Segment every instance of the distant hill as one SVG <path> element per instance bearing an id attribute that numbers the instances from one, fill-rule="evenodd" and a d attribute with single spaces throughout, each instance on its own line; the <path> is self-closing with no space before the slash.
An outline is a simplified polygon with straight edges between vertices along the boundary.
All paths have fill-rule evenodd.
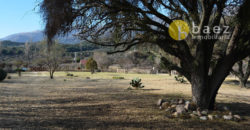
<path id="1" fill-rule="evenodd" d="M 6 37 L 0 39 L 0 41 L 6 41 L 19 42 L 23 43 L 28 42 L 38 42 L 43 40 L 45 36 L 44 35 L 43 31 L 34 31 L 32 32 L 18 33 L 10 35 Z M 60 40 L 59 41 L 60 43 L 69 44 L 73 44 L 78 43 L 81 41 L 72 35 L 74 34 L 69 34 L 69 35 L 62 37 L 58 37 L 54 39 Z"/>

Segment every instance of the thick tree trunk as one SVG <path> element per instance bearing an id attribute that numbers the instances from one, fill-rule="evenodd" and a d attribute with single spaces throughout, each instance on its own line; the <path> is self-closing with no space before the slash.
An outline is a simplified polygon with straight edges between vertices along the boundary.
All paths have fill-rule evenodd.
<path id="1" fill-rule="evenodd" d="M 53 71 L 50 71 L 50 79 L 53 79 L 54 78 L 53 75 L 54 74 Z"/>
<path id="2" fill-rule="evenodd" d="M 191 80 L 192 90 L 192 99 L 195 104 L 196 102 L 197 107 L 201 108 L 202 109 L 206 109 L 213 110 L 215 107 L 215 102 L 218 91 L 220 86 L 221 86 L 222 82 L 214 81 L 212 81 L 201 76 L 192 76 L 192 82 Z M 221 79 L 222 78 L 226 76 L 221 75 Z"/>
<path id="3" fill-rule="evenodd" d="M 218 91 L 218 90 L 213 91 L 214 86 L 210 86 L 203 84 L 202 86 L 202 83 L 193 83 L 192 86 L 192 99 L 195 104 L 196 102 L 197 107 L 201 108 L 202 109 L 206 109 L 213 110 L 215 106 L 215 101 Z"/>
<path id="4" fill-rule="evenodd" d="M 207 90 L 206 92 L 207 87 L 205 86 L 207 86 L 204 81 L 205 80 L 201 78 L 197 76 L 198 77 L 192 77 L 192 83 L 191 81 L 192 87 L 192 99 L 194 103 L 196 103 L 197 106 L 203 109 L 208 109 L 209 105 L 210 94 Z"/>

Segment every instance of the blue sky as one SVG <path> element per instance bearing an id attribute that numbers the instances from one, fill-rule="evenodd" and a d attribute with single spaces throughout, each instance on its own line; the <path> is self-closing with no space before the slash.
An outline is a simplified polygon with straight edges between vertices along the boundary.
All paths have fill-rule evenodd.
<path id="1" fill-rule="evenodd" d="M 0 0 L 0 38 L 2 38 L 8 35 L 16 33 L 24 32 L 28 32 L 32 31 L 41 30 L 43 29 L 43 23 L 39 13 L 38 14 L 38 9 L 37 5 L 40 0 Z M 33 10 L 36 8 L 36 11 Z"/>

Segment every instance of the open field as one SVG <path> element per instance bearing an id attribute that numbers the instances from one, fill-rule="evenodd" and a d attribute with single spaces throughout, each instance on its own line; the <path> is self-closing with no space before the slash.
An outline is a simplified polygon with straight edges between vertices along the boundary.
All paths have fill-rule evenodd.
<path id="1" fill-rule="evenodd" d="M 0 84 L 0 128 L 39 129 L 66 129 L 70 128 L 77 129 L 181 129 L 185 128 L 210 129 L 250 129 L 250 89 L 240 88 L 231 82 L 235 78 L 228 78 L 220 90 L 217 99 L 218 105 L 226 105 L 235 113 L 239 114 L 245 118 L 245 120 L 238 122 L 218 120 L 210 121 L 202 121 L 194 119 L 187 120 L 181 119 L 171 119 L 167 117 L 165 112 L 159 109 L 155 104 L 158 98 L 190 98 L 191 92 L 190 84 L 181 84 L 175 81 L 174 77 L 168 75 L 128 74 L 106 73 L 100 73 L 92 75 L 84 72 L 72 72 L 76 77 L 67 77 L 65 72 L 56 73 L 54 81 L 48 78 L 48 73 L 25 73 L 20 78 L 15 75 L 11 75 L 13 79 L 7 79 Z M 142 77 L 142 82 L 146 87 L 141 90 L 127 90 L 130 80 L 135 77 Z M 113 76 L 122 76 L 126 78 L 122 80 L 112 79 Z M 90 80 L 85 78 L 90 76 Z"/>

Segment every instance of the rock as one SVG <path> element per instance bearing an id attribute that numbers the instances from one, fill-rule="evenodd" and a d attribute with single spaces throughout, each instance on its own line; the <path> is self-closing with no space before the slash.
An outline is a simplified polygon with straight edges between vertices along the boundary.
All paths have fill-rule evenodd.
<path id="1" fill-rule="evenodd" d="M 157 106 L 161 106 L 164 101 L 163 99 L 159 99 L 157 102 Z"/>
<path id="2" fill-rule="evenodd" d="M 86 77 L 86 79 L 90 79 L 90 77 Z"/>
<path id="3" fill-rule="evenodd" d="M 165 109 L 169 107 L 170 105 L 170 103 L 168 102 L 163 102 L 161 105 L 163 109 Z"/>
<path id="4" fill-rule="evenodd" d="M 172 99 L 171 102 L 171 104 L 178 104 L 178 100 L 176 99 Z"/>
<path id="5" fill-rule="evenodd" d="M 190 117 L 193 118 L 198 117 L 194 114 L 192 113 L 191 112 Z"/>
<path id="6" fill-rule="evenodd" d="M 185 109 L 184 106 L 184 105 L 177 105 L 176 108 L 176 112 L 181 114 L 187 111 Z"/>
<path id="7" fill-rule="evenodd" d="M 175 112 L 175 108 L 172 108 L 170 107 L 164 110 L 167 112 L 174 113 Z"/>
<path id="8" fill-rule="evenodd" d="M 199 116 L 203 116 L 202 115 L 200 111 L 197 111 L 197 115 Z"/>
<path id="9" fill-rule="evenodd" d="M 171 108 L 176 108 L 176 105 L 171 105 Z"/>
<path id="10" fill-rule="evenodd" d="M 205 116 L 201 116 L 200 119 L 203 120 L 207 120 L 207 117 Z"/>
<path id="11" fill-rule="evenodd" d="M 171 108 L 168 108 L 164 110 L 167 112 L 170 112 Z"/>
<path id="12" fill-rule="evenodd" d="M 214 118 L 214 115 L 208 115 L 208 119 L 211 120 L 215 119 Z"/>
<path id="13" fill-rule="evenodd" d="M 232 120 L 233 118 L 233 116 L 231 115 L 223 115 L 223 119 L 226 120 Z"/>
<path id="14" fill-rule="evenodd" d="M 201 111 L 201 114 L 205 116 L 208 114 L 208 110 L 205 110 Z"/>
<path id="15" fill-rule="evenodd" d="M 193 113 L 194 115 L 198 115 L 197 111 L 193 111 Z"/>
<path id="16" fill-rule="evenodd" d="M 190 104 L 190 101 L 186 101 L 185 104 Z"/>
<path id="17" fill-rule="evenodd" d="M 241 120 L 241 117 L 238 115 L 233 115 L 234 119 L 239 120 Z"/>
<path id="18" fill-rule="evenodd" d="M 191 109 L 190 108 L 190 103 L 185 103 L 184 109 L 185 108 L 187 110 Z"/>
<path id="19" fill-rule="evenodd" d="M 173 117 L 177 117 L 181 114 L 176 112 L 175 112 L 171 115 L 175 116 Z"/>
<path id="20" fill-rule="evenodd" d="M 184 104 L 185 102 L 185 100 L 183 99 L 179 99 L 178 104 Z"/>

